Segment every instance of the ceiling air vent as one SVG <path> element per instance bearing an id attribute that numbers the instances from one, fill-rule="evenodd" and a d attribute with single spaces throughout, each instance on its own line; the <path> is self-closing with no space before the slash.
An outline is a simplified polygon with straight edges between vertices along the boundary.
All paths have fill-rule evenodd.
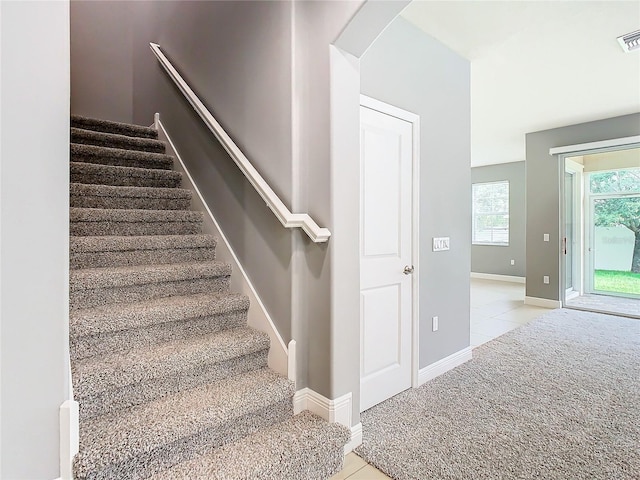
<path id="1" fill-rule="evenodd" d="M 633 50 L 640 49 L 640 30 L 632 32 L 619 37 L 617 39 L 621 46 L 623 50 L 627 53 Z"/>

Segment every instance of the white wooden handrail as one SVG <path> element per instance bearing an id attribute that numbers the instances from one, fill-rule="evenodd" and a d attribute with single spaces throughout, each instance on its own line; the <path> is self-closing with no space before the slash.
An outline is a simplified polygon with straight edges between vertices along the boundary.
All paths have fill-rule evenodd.
<path id="1" fill-rule="evenodd" d="M 319 227 L 315 221 L 307 214 L 293 213 L 289 210 L 250 162 L 189 86 L 163 53 L 158 44 L 150 43 L 151 49 L 163 67 L 195 110 L 225 149 L 248 180 L 285 228 L 302 228 L 312 241 L 319 243 L 328 241 L 331 234 L 327 228 Z"/>

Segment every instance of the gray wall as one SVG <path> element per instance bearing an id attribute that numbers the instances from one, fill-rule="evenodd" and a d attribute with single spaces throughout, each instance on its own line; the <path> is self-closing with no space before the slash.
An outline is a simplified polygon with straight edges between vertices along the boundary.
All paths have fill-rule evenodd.
<path id="1" fill-rule="evenodd" d="M 327 245 L 315 245 L 302 236 L 296 237 L 298 258 L 294 258 L 296 287 L 300 289 L 294 319 L 297 340 L 309 354 L 299 360 L 299 367 L 303 367 L 308 379 L 298 377 L 298 381 L 331 399 L 349 392 L 354 392 L 354 424 L 358 422 L 359 357 L 352 347 L 337 349 L 335 345 L 336 338 L 348 339 L 345 330 L 353 326 L 353 317 L 343 313 L 336 315 L 332 308 L 335 298 L 335 288 L 344 278 L 333 266 L 336 244 L 343 236 L 338 227 L 332 206 L 332 186 L 330 99 L 330 46 L 363 2 L 344 2 L 306 1 L 295 3 L 295 47 L 293 88 L 294 98 L 294 147 L 293 151 L 294 171 L 297 170 L 298 188 L 293 202 L 300 211 L 306 211 L 322 225 L 328 226 L 333 234 Z M 356 365 L 356 377 L 352 375 L 352 365 Z"/>
<path id="2" fill-rule="evenodd" d="M 509 230 L 510 237 L 508 246 L 481 245 L 471 245 L 471 272 L 526 277 L 526 198 L 525 161 L 509 163 L 471 168 L 471 183 L 481 183 L 508 180 L 510 188 L 509 211 L 510 215 Z M 515 265 L 511 266 L 510 261 L 515 259 Z"/>
<path id="3" fill-rule="evenodd" d="M 561 246 L 560 229 L 560 182 L 563 177 L 563 167 L 556 156 L 549 156 L 549 148 L 634 136 L 640 134 L 640 113 L 622 116 L 526 134 L 527 229 L 527 255 L 526 296 L 560 301 L 560 250 Z M 543 233 L 550 233 L 550 242 L 543 242 Z M 543 275 L 550 275 L 550 284 L 543 284 Z"/>
<path id="4" fill-rule="evenodd" d="M 1 80 L 1 148 L 2 168 L 0 186 L 1 260 L 1 422 L 1 460 L 0 477 L 7 479 L 52 479 L 59 476 L 59 407 L 68 397 L 68 265 L 69 185 L 69 2 L 46 2 L 0 2 L 2 75 Z"/>
<path id="5" fill-rule="evenodd" d="M 361 89 L 364 94 L 420 115 L 421 140 L 420 191 L 420 363 L 421 368 L 469 346 L 469 294 L 471 201 L 470 192 L 470 63 L 399 16 L 381 35 L 363 57 L 361 63 Z M 450 236 L 451 251 L 431 252 L 431 238 L 441 236 Z M 437 315 L 440 321 L 439 331 L 432 333 L 431 318 Z"/>
<path id="6" fill-rule="evenodd" d="M 134 120 L 138 123 L 151 123 L 154 112 L 160 112 L 163 122 L 204 197 L 261 297 L 285 342 L 291 340 L 291 233 L 282 226 L 176 89 L 149 49 L 149 42 L 159 43 L 165 53 L 270 185 L 286 204 L 290 204 L 292 187 L 291 168 L 291 4 L 287 2 L 135 2 L 133 6 L 134 36 L 133 52 L 134 72 Z"/>
<path id="7" fill-rule="evenodd" d="M 114 121 L 129 122 L 133 121 L 133 64 L 131 52 L 132 40 L 131 5 L 127 2 L 94 2 L 74 0 L 70 4 L 72 26 L 70 34 L 71 52 L 71 112 L 75 114 L 95 117 Z"/>

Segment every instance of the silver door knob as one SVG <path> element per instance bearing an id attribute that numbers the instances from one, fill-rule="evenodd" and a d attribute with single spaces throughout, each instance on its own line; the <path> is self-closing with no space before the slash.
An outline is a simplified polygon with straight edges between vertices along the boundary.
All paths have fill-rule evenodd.
<path id="1" fill-rule="evenodd" d="M 403 273 L 406 275 L 412 274 L 414 271 L 414 267 L 408 265 L 404 267 Z"/>

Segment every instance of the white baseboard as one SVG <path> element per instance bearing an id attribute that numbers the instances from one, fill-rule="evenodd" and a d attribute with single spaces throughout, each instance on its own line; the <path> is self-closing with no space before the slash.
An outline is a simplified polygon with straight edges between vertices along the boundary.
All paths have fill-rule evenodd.
<path id="1" fill-rule="evenodd" d="M 344 454 L 346 455 L 362 444 L 363 438 L 362 427 L 362 423 L 359 423 L 351 428 L 351 440 L 345 445 L 344 450 Z"/>
<path id="2" fill-rule="evenodd" d="M 470 273 L 471 278 L 491 280 L 523 284 L 527 283 L 526 282 L 526 277 L 493 274 L 474 272 Z"/>
<path id="3" fill-rule="evenodd" d="M 154 126 L 158 131 L 160 139 L 167 142 L 167 153 L 175 158 L 174 166 L 177 171 L 183 173 L 183 188 L 187 188 L 194 192 L 192 203 L 194 208 L 206 213 L 204 217 L 203 230 L 219 239 L 216 249 L 216 258 L 231 264 L 234 273 L 231 277 L 230 287 L 233 291 L 245 294 L 249 297 L 250 303 L 248 314 L 248 325 L 268 334 L 270 338 L 270 347 L 268 359 L 268 367 L 289 378 L 296 372 L 289 373 L 289 365 L 295 365 L 295 358 L 289 359 L 289 355 L 295 352 L 289 352 L 285 343 L 276 328 L 270 316 L 252 284 L 246 272 L 240 263 L 232 248 L 192 178 L 170 137 L 156 112 L 154 119 Z"/>
<path id="4" fill-rule="evenodd" d="M 295 393 L 293 400 L 294 414 L 298 414 L 304 410 L 308 410 L 331 423 L 339 423 L 345 426 L 351 430 L 351 439 L 345 447 L 345 454 L 349 452 L 362 443 L 362 424 L 352 426 L 352 394 L 349 393 L 332 400 L 325 397 L 309 388 L 303 388 Z"/>
<path id="5" fill-rule="evenodd" d="M 418 377 L 418 385 L 421 385 L 432 379 L 437 377 L 458 366 L 472 359 L 472 347 L 467 347 L 432 364 L 419 370 Z"/>
<path id="6" fill-rule="evenodd" d="M 529 305 L 547 308 L 554 309 L 558 308 L 562 308 L 562 302 L 558 300 L 554 300 L 536 297 L 525 296 L 525 300 L 524 301 L 525 305 Z"/>
<path id="7" fill-rule="evenodd" d="M 72 400 L 66 400 L 60 407 L 59 419 L 60 433 L 60 480 L 73 480 L 73 459 L 79 450 L 79 402 Z"/>
<path id="8" fill-rule="evenodd" d="M 304 410 L 308 410 L 330 422 L 336 422 L 351 428 L 352 412 L 352 394 L 350 393 L 344 395 L 333 400 L 329 399 L 309 388 L 303 388 L 295 393 L 293 400 L 294 410 L 294 415 Z"/>

